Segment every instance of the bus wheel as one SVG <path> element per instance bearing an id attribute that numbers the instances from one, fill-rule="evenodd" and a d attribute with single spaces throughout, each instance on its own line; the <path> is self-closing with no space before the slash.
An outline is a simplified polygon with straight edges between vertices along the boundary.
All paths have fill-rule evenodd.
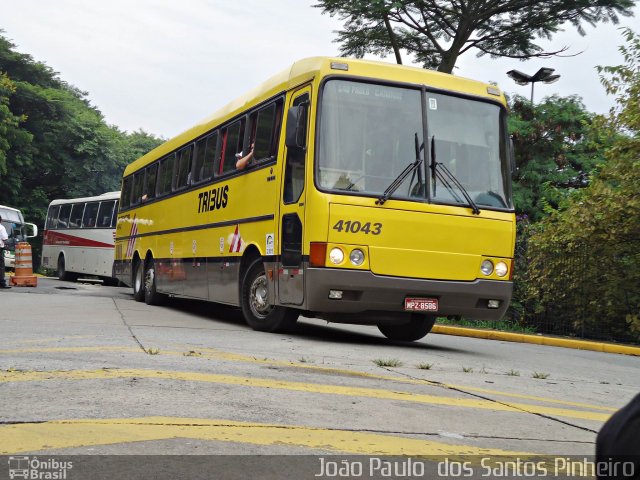
<path id="1" fill-rule="evenodd" d="M 398 325 L 378 325 L 378 329 L 388 338 L 392 340 L 405 341 L 413 341 L 421 339 L 429 333 L 435 323 L 436 316 L 432 315 L 413 314 L 409 323 Z"/>
<path id="2" fill-rule="evenodd" d="M 58 259 L 57 270 L 57 275 L 59 280 L 64 281 L 74 281 L 79 277 L 75 274 L 66 271 L 66 268 L 64 255 L 61 254 Z"/>
<path id="3" fill-rule="evenodd" d="M 145 296 L 144 285 L 144 266 L 142 261 L 139 260 L 134 263 L 133 294 L 133 296 L 135 301 L 142 302 Z"/>
<path id="4" fill-rule="evenodd" d="M 156 285 L 155 264 L 153 258 L 150 258 L 147 263 L 147 266 L 145 270 L 144 283 L 144 299 L 146 304 L 151 305 L 160 305 L 164 299 L 164 295 L 158 293 L 156 289 Z"/>
<path id="5" fill-rule="evenodd" d="M 268 285 L 264 266 L 261 259 L 256 259 L 247 270 L 243 278 L 241 288 L 241 306 L 244 317 L 248 325 L 255 330 L 269 332 L 281 332 L 291 328 L 296 322 L 298 314 L 295 310 L 280 306 L 273 306 L 268 303 Z"/>

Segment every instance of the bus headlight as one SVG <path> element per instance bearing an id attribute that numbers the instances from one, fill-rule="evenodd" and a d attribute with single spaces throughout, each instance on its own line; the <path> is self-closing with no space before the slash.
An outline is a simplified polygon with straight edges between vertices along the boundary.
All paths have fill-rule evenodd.
<path id="1" fill-rule="evenodd" d="M 493 273 L 494 267 L 493 263 L 489 260 L 484 260 L 481 265 L 480 271 L 486 276 L 488 276 L 492 274 Z"/>
<path id="2" fill-rule="evenodd" d="M 364 262 L 365 256 L 364 252 L 359 249 L 355 249 L 350 252 L 350 259 L 351 263 L 355 266 L 360 266 Z"/>
<path id="3" fill-rule="evenodd" d="M 508 272 L 508 265 L 504 262 L 501 261 L 497 263 L 495 267 L 495 271 L 496 275 L 500 277 L 504 277 Z"/>
<path id="4" fill-rule="evenodd" d="M 344 260 L 344 254 L 342 250 L 339 248 L 335 247 L 330 251 L 329 256 L 330 262 L 336 265 L 341 264 Z"/>

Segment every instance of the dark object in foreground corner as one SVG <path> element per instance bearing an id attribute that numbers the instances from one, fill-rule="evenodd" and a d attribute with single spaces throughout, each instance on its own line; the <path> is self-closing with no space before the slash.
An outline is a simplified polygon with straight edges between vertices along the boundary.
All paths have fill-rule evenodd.
<path id="1" fill-rule="evenodd" d="M 612 459 L 617 462 L 628 462 L 633 463 L 633 475 L 625 478 L 634 479 L 640 479 L 640 394 L 638 394 L 624 407 L 618 411 L 607 421 L 598 434 L 596 442 L 596 462 L 608 462 Z M 622 477 L 611 475 L 598 475 L 598 479 L 611 479 Z"/>

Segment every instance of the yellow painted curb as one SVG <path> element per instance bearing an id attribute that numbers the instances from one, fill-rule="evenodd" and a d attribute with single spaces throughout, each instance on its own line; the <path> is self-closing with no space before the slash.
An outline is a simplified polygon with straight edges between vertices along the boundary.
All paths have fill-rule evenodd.
<path id="1" fill-rule="evenodd" d="M 435 325 L 432 330 L 431 333 L 486 339 L 522 343 L 528 343 L 542 345 L 577 349 L 636 356 L 640 356 L 640 347 L 600 342 L 562 338 L 499 331 L 440 325 Z"/>

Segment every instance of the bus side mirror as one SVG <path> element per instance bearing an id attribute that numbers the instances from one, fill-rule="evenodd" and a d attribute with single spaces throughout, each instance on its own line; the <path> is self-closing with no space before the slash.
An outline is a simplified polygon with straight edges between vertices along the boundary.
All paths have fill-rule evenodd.
<path id="1" fill-rule="evenodd" d="M 29 223 L 25 223 L 25 225 L 27 232 L 27 238 L 32 238 L 37 236 L 38 234 L 38 228 L 35 224 Z"/>
<path id="2" fill-rule="evenodd" d="M 285 143 L 288 148 L 295 148 L 304 149 L 306 146 L 306 104 L 290 107 L 288 111 L 286 129 L 286 136 Z"/>

